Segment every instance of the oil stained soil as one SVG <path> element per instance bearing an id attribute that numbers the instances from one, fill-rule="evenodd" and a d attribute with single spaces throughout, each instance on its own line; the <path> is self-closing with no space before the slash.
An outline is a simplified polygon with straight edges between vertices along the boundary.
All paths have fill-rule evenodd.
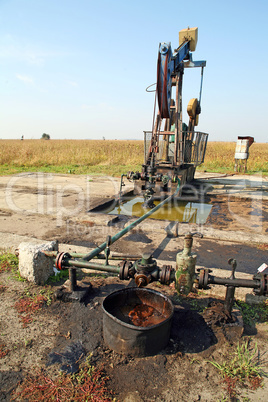
<path id="1" fill-rule="evenodd" d="M 145 401 L 143 402 L 164 401 L 174 402 L 181 401 L 214 401 L 221 398 L 224 392 L 219 373 L 208 361 L 222 361 L 226 353 L 230 353 L 230 346 L 222 334 L 214 331 L 206 323 L 201 313 L 193 310 L 190 304 L 181 303 L 173 288 L 164 285 L 150 284 L 149 287 L 165 294 L 171 298 L 175 307 L 170 340 L 166 348 L 156 355 L 140 358 L 116 353 L 108 348 L 103 339 L 102 332 L 102 322 L 103 318 L 102 303 L 105 297 L 114 291 L 133 286 L 132 282 L 124 282 L 115 277 L 85 277 L 83 281 L 93 286 L 85 304 L 54 301 L 37 312 L 33 322 L 24 327 L 18 314 L 14 307 L 15 302 L 23 295 L 30 293 L 38 294 L 43 288 L 28 283 L 11 280 L 10 273 L 2 273 L 0 279 L 6 290 L 0 294 L 1 309 L 0 314 L 1 343 L 5 343 L 8 354 L 0 359 L 1 366 L 0 381 L 0 401 L 9 401 L 19 382 L 29 373 L 34 374 L 37 368 L 44 368 L 50 376 L 57 375 L 60 369 L 66 372 L 76 372 L 79 364 L 90 354 L 92 364 L 102 368 L 109 378 L 108 386 L 113 392 L 118 402 Z M 258 346 L 265 349 L 266 339 L 259 332 Z M 208 305 L 208 300 L 204 297 L 204 307 Z"/>
<path id="2" fill-rule="evenodd" d="M 121 355 L 114 352 L 105 345 L 102 336 L 102 300 L 113 291 L 125 288 L 117 278 L 91 280 L 94 289 L 86 305 L 75 303 L 65 305 L 60 308 L 64 307 L 65 313 L 59 322 L 59 326 L 72 334 L 70 339 L 60 338 L 48 356 L 48 366 L 54 363 L 54 368 L 60 368 L 71 372 L 75 367 L 75 362 L 83 357 L 86 352 L 91 352 L 93 364 L 104 364 L 104 369 L 110 379 L 109 384 L 119 401 L 123 401 L 130 394 L 135 396 L 135 400 L 151 401 L 164 400 L 177 401 L 177 399 L 163 399 L 162 393 L 167 391 L 169 387 L 174 390 L 178 385 L 174 377 L 170 372 L 177 366 L 179 372 L 175 375 L 181 374 L 181 365 L 186 367 L 191 359 L 191 355 L 202 353 L 217 343 L 217 339 L 200 314 L 176 303 L 171 332 L 171 337 L 167 348 L 157 355 L 143 358 L 135 358 L 130 355 Z M 196 377 L 187 378 L 187 384 L 193 383 L 193 390 Z M 210 382 L 211 392 L 213 388 L 214 379 L 211 374 Z M 175 292 L 167 288 L 171 296 Z M 199 377 L 205 377 L 204 373 L 200 372 Z M 184 381 L 180 384 L 180 388 L 184 388 Z M 186 386 L 185 388 L 185 398 L 188 393 Z M 57 360 L 56 356 L 61 356 Z M 160 290 L 165 291 L 164 287 Z"/>

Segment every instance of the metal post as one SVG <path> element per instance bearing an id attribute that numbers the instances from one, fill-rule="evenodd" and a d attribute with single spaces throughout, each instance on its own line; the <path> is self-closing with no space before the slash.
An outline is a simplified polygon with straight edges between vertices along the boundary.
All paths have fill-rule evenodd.
<path id="1" fill-rule="evenodd" d="M 201 69 L 201 82 L 200 87 L 199 100 L 199 104 L 201 104 L 202 87 L 203 83 L 203 74 L 204 66 L 202 66 Z"/>
<path id="2" fill-rule="evenodd" d="M 235 287 L 233 286 L 227 286 L 226 290 L 226 294 L 224 304 L 225 309 L 228 311 L 231 316 L 232 308 L 234 303 Z"/>
<path id="3" fill-rule="evenodd" d="M 76 270 L 76 269 L 70 267 L 69 270 L 70 289 L 71 292 L 75 291 L 77 287 Z"/>
<path id="4" fill-rule="evenodd" d="M 226 294 L 224 304 L 225 309 L 228 311 L 231 316 L 231 313 L 234 302 L 235 287 L 233 286 L 227 286 L 226 290 Z M 229 279 L 232 280 L 236 279 L 235 278 L 235 272 L 237 265 L 237 264 L 236 260 L 231 258 L 231 259 L 228 260 L 228 264 L 232 266 L 232 270 L 231 275 Z"/>

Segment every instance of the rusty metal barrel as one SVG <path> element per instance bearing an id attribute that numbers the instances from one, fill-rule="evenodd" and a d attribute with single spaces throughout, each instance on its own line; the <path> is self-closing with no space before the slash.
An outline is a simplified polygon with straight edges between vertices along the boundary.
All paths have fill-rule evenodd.
<path id="1" fill-rule="evenodd" d="M 169 298 L 159 292 L 150 289 L 136 288 L 126 288 L 121 290 L 113 292 L 104 299 L 103 304 L 103 332 L 104 340 L 108 347 L 118 353 L 127 354 L 134 356 L 142 356 L 155 355 L 167 346 L 170 336 L 171 323 L 174 311 L 173 305 Z"/>

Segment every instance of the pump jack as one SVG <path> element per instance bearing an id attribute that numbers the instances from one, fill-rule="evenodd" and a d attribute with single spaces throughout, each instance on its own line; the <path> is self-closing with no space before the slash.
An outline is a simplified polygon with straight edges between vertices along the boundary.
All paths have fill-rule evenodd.
<path id="1" fill-rule="evenodd" d="M 135 193 L 139 194 L 144 190 L 145 205 L 153 208 L 153 195 L 164 197 L 176 187 L 177 179 L 179 179 L 182 185 L 193 180 L 196 167 L 204 161 L 208 134 L 195 131 L 201 111 L 201 101 L 203 77 L 203 72 L 207 61 L 193 61 L 192 54 L 196 47 L 198 32 L 198 28 L 189 28 L 179 31 L 179 47 L 172 53 L 171 44 L 163 42 L 159 44 L 157 72 L 156 94 L 158 106 L 158 113 L 153 116 L 152 131 L 144 131 L 144 162 L 141 172 L 128 172 L 127 179 L 135 181 Z M 189 68 L 201 68 L 201 81 L 199 99 L 195 98 L 191 99 L 187 107 L 187 112 L 189 116 L 189 122 L 188 126 L 182 121 L 182 89 L 184 70 Z M 172 87 L 175 87 L 175 101 L 172 97 Z M 164 124 L 164 130 L 160 129 Z"/>

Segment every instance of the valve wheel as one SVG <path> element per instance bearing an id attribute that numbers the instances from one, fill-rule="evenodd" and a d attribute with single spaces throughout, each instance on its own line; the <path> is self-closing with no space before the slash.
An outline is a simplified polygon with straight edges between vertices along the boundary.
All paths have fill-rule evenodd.
<path id="1" fill-rule="evenodd" d="M 144 287 L 148 285 L 150 281 L 150 276 L 147 276 L 143 274 L 139 274 L 135 275 L 135 282 L 138 287 Z"/>

